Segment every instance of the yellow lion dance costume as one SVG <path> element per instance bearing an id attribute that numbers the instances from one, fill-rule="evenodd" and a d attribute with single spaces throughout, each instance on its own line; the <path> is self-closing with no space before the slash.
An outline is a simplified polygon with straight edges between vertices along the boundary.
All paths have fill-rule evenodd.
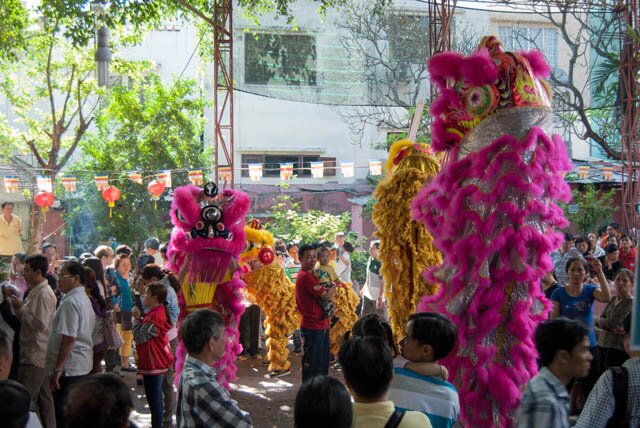
<path id="1" fill-rule="evenodd" d="M 253 220 L 245 228 L 247 247 L 241 255 L 241 275 L 246 284 L 246 290 L 254 299 L 264 312 L 266 316 L 264 324 L 265 328 L 266 346 L 268 350 L 267 357 L 270 363 L 268 369 L 272 374 L 285 372 L 290 369 L 291 364 L 288 358 L 289 352 L 287 348 L 288 337 L 300 323 L 295 297 L 295 286 L 287 277 L 283 268 L 275 259 L 275 255 L 273 251 L 274 238 L 270 233 L 262 228 L 258 221 Z"/>
<path id="2" fill-rule="evenodd" d="M 378 229 L 376 233 L 381 242 L 380 249 L 381 271 L 385 284 L 385 294 L 388 301 L 391 323 L 395 337 L 404 337 L 404 330 L 410 314 L 414 313 L 417 305 L 425 294 L 434 294 L 437 290 L 436 286 L 427 284 L 422 274 L 425 269 L 442 263 L 442 255 L 433 247 L 433 239 L 422 223 L 411 220 L 411 202 L 426 183 L 432 179 L 440 170 L 439 162 L 432 154 L 428 145 L 404 140 L 395 142 L 391 147 L 388 160 L 385 165 L 386 175 L 376 188 L 373 195 L 378 200 L 373 209 L 372 219 Z"/>
<path id="3" fill-rule="evenodd" d="M 330 330 L 330 354 L 337 355 L 343 340 L 344 334 L 352 328 L 353 324 L 357 321 L 358 317 L 355 311 L 359 301 L 359 296 L 352 288 L 352 283 L 345 283 L 345 285 L 337 287 L 333 300 L 335 315 L 340 319 L 336 323 Z"/>

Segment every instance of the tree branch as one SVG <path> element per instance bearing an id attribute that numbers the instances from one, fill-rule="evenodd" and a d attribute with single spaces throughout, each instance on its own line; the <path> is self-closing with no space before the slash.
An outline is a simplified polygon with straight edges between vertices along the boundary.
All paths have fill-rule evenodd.
<path id="1" fill-rule="evenodd" d="M 35 147 L 34 140 L 32 139 L 27 139 L 23 134 L 23 138 L 31 151 L 35 157 L 39 165 L 44 169 L 48 168 L 48 163 L 46 163 L 39 153 L 38 149 Z"/>
<path id="2" fill-rule="evenodd" d="M 206 16 L 206 15 L 196 8 L 185 1 L 183 0 L 175 0 L 176 4 L 190 11 L 202 19 L 206 22 L 215 27 L 216 25 L 215 18 L 211 18 Z"/>

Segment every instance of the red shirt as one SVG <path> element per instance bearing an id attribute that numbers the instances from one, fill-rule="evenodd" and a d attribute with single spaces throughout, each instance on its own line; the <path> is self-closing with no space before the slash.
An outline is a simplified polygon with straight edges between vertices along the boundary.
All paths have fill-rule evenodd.
<path id="1" fill-rule="evenodd" d="M 296 280 L 296 289 L 295 291 L 298 310 L 301 315 L 301 328 L 312 330 L 325 330 L 329 328 L 329 318 L 324 316 L 322 308 L 317 301 L 318 299 L 326 290 L 322 287 L 312 272 L 299 270 Z"/>
<path id="2" fill-rule="evenodd" d="M 619 259 L 622 264 L 624 268 L 631 270 L 633 272 L 635 271 L 636 257 L 636 248 L 631 248 L 629 252 L 625 254 L 621 248 L 619 254 Z"/>

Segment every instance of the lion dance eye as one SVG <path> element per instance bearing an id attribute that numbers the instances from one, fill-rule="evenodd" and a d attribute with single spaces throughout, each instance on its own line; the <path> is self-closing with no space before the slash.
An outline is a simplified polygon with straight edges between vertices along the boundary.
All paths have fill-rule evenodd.
<path id="1" fill-rule="evenodd" d="M 186 223 L 186 221 L 179 210 L 177 208 L 175 211 L 176 216 L 178 220 L 184 223 Z"/>
<path id="2" fill-rule="evenodd" d="M 493 108 L 493 104 L 494 97 L 492 96 L 493 92 L 489 86 L 485 85 L 486 86 L 474 87 L 470 88 L 466 93 L 465 98 L 465 108 L 469 114 L 475 117 L 482 118 L 491 112 Z"/>

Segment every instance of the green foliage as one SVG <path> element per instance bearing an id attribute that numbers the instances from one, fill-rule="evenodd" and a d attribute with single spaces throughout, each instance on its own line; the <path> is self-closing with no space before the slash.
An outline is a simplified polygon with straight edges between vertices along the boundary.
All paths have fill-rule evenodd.
<path id="1" fill-rule="evenodd" d="M 273 219 L 266 225 L 266 229 L 276 237 L 287 242 L 298 241 L 296 242 L 311 243 L 325 240 L 332 242 L 337 232 L 345 232 L 350 224 L 351 218 L 350 213 L 344 213 L 340 215 L 334 215 L 320 211 L 311 210 L 305 213 L 300 213 L 300 204 L 291 196 L 283 192 L 271 209 Z M 290 186 L 285 183 L 279 184 L 284 191 Z"/>
<path id="2" fill-rule="evenodd" d="M 156 236 L 164 240 L 168 239 L 170 228 L 168 213 L 170 202 L 166 197 L 156 202 L 152 201 L 145 186 L 157 171 L 168 169 L 184 169 L 172 174 L 173 187 L 188 184 L 188 169 L 207 165 L 207 154 L 203 149 L 201 138 L 204 122 L 201 116 L 205 104 L 199 95 L 198 87 L 195 81 L 183 79 L 175 83 L 164 84 L 158 76 L 149 72 L 148 65 L 140 64 L 127 65 L 132 73 L 129 86 L 114 87 L 107 96 L 96 119 L 97 133 L 87 136 L 82 145 L 83 163 L 75 166 L 76 173 L 86 185 L 79 188 L 81 198 L 67 201 L 70 219 L 69 226 L 73 242 L 85 248 L 108 238 L 134 246 L 150 236 Z M 109 220 L 107 204 L 91 182 L 95 174 L 103 174 L 110 172 L 110 182 L 121 190 L 122 196 L 113 211 L 113 217 Z M 137 171 L 143 175 L 144 185 L 136 184 L 126 178 L 126 172 Z"/>
<path id="3" fill-rule="evenodd" d="M 37 4 L 36 12 L 47 22 L 52 23 L 63 36 L 77 46 L 86 46 L 91 44 L 97 24 L 103 23 L 113 30 L 126 26 L 139 34 L 148 29 L 157 27 L 163 19 L 170 19 L 176 16 L 183 15 L 188 19 L 192 20 L 194 16 L 206 19 L 209 24 L 213 21 L 213 11 L 214 1 L 208 0 L 103 0 L 99 2 L 92 0 L 40 0 Z M 16 49 L 24 39 L 27 28 L 27 12 L 21 0 L 1 0 L 0 5 L 0 26 L 3 30 L 0 36 L 0 57 L 13 55 Z M 243 9 L 246 16 L 258 22 L 259 16 L 270 13 L 285 17 L 288 23 L 295 24 L 292 6 L 298 0 L 239 0 L 236 6 Z M 321 0 L 318 10 L 319 14 L 325 14 L 328 8 L 343 6 L 347 0 Z M 378 10 L 391 3 L 391 0 L 375 0 Z M 93 7 L 95 3 L 100 3 L 103 7 Z"/>
<path id="4" fill-rule="evenodd" d="M 369 257 L 369 253 L 365 251 L 355 251 L 350 254 L 352 270 L 352 275 L 351 273 L 352 280 L 357 281 L 361 285 L 365 283 L 366 277 L 366 272 L 367 264 Z"/>
<path id="5" fill-rule="evenodd" d="M 596 231 L 601 224 L 610 222 L 614 212 L 619 208 L 615 206 L 614 197 L 615 193 L 614 189 L 607 191 L 600 191 L 593 185 L 585 185 L 582 190 L 576 189 L 572 190 L 572 200 L 571 204 L 579 206 L 577 213 L 570 213 L 568 205 L 561 205 L 565 215 L 578 232 L 584 234 Z"/>
<path id="6" fill-rule="evenodd" d="M 16 122 L 21 124 L 20 128 L 7 123 L 0 125 L 0 133 L 12 147 L 3 150 L 16 150 L 23 153 L 30 151 L 35 157 L 40 168 L 52 170 L 54 175 L 65 165 L 91 122 L 91 111 L 96 102 L 91 100 L 97 89 L 93 79 L 94 65 L 93 53 L 75 48 L 58 37 L 52 29 L 45 26 L 42 31 L 32 35 L 19 62 L 3 62 L 0 66 L 0 71 L 4 77 L 0 82 L 0 91 L 9 103 Z"/>
<path id="7" fill-rule="evenodd" d="M 337 232 L 344 232 L 348 227 L 350 223 L 351 217 L 349 213 L 344 213 L 340 215 L 335 215 L 319 211 L 312 210 L 305 213 L 301 213 L 294 210 L 289 209 L 281 211 L 273 211 L 274 221 L 267 225 L 267 229 L 276 237 L 280 238 L 286 242 L 297 241 L 305 243 L 311 243 L 326 240 L 332 242 Z"/>
<path id="8" fill-rule="evenodd" d="M 0 3 L 0 28 L 3 28 L 0 32 L 0 59 L 6 59 L 15 60 L 23 49 L 25 44 L 25 36 L 26 30 L 29 24 L 28 17 L 28 13 L 21 0 L 3 0 Z"/>

